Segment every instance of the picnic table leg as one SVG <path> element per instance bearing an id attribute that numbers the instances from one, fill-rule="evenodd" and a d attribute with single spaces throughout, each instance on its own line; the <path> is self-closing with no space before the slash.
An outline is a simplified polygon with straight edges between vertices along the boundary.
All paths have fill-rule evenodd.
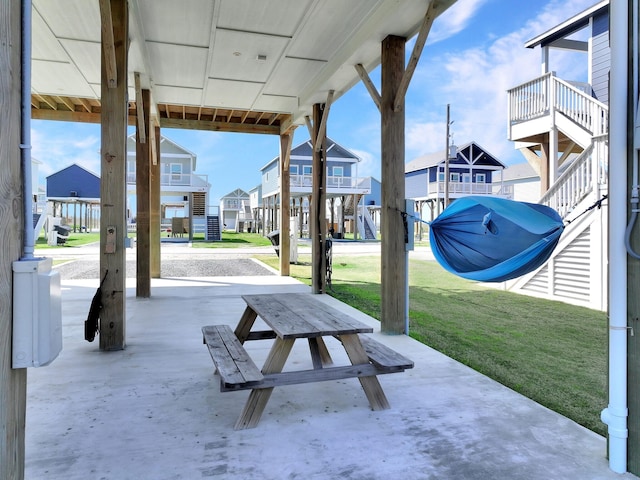
<path id="1" fill-rule="evenodd" d="M 235 430 L 238 430 L 256 427 L 259 421 L 273 390 L 273 386 L 272 388 L 252 389 L 244 408 L 234 427 Z M 275 373 L 280 373 L 282 370 L 292 348 L 295 339 L 285 339 L 277 338 L 262 369 L 262 374 Z"/>
<path id="2" fill-rule="evenodd" d="M 247 306 L 234 332 L 241 343 L 244 343 L 250 332 L 251 328 L 252 328 L 257 317 L 257 314 L 251 307 Z"/>
<path id="3" fill-rule="evenodd" d="M 373 410 L 382 410 L 391 408 L 376 376 L 359 377 L 359 380 Z M 340 339 L 353 365 L 364 364 L 369 362 L 368 356 L 361 343 L 358 334 L 351 334 L 349 335 L 341 335 Z"/>
<path id="4" fill-rule="evenodd" d="M 334 364 L 328 350 L 324 341 L 321 337 L 308 338 L 308 340 L 314 369 L 320 369 L 324 366 Z"/>

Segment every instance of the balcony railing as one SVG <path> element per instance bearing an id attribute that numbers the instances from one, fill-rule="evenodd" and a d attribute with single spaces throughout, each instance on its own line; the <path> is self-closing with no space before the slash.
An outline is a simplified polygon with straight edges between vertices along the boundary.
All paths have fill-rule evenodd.
<path id="1" fill-rule="evenodd" d="M 161 186 L 199 187 L 206 187 L 208 184 L 208 175 L 190 174 L 174 174 L 166 173 L 160 175 L 160 182 Z M 136 184 L 136 176 L 135 172 L 127 172 L 127 184 Z"/>
<path id="2" fill-rule="evenodd" d="M 498 195 L 510 198 L 513 196 L 513 187 L 510 185 L 504 185 L 489 183 L 455 182 L 450 180 L 449 185 L 449 195 L 455 196 L 478 195 Z M 439 181 L 428 183 L 428 197 L 444 198 L 445 190 L 445 181 Z M 499 186 L 500 188 L 498 192 L 495 191 Z"/>
<path id="3" fill-rule="evenodd" d="M 326 188 L 339 189 L 352 189 L 370 190 L 371 186 L 371 181 L 370 177 L 363 178 L 340 176 L 326 176 Z M 313 175 L 290 175 L 290 186 L 293 188 L 303 188 L 308 187 L 309 189 L 312 187 Z"/>
<path id="4" fill-rule="evenodd" d="M 508 91 L 509 138 L 511 138 L 511 125 L 527 121 L 550 114 L 554 111 L 560 112 L 588 131 L 595 136 L 607 133 L 608 117 L 608 107 L 591 96 L 584 84 L 573 85 L 556 77 L 552 72 L 513 88 Z"/>

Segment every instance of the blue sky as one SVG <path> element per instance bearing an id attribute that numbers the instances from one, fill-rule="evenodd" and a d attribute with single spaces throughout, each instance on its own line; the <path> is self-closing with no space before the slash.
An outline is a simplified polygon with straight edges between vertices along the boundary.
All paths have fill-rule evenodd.
<path id="1" fill-rule="evenodd" d="M 406 163 L 424 154 L 444 150 L 446 105 L 450 103 L 453 140 L 457 145 L 475 141 L 507 165 L 524 162 L 523 157 L 506 138 L 507 89 L 540 76 L 540 49 L 524 49 L 525 42 L 574 15 L 595 4 L 597 0 L 458 0 L 456 4 L 435 21 L 408 91 L 406 101 Z M 210 204 L 217 205 L 220 197 L 238 188 L 248 191 L 260 182 L 259 168 L 280 153 L 278 136 L 255 135 L 163 129 L 162 134 L 197 155 L 197 173 L 207 175 L 211 186 Z M 327 129 L 328 136 L 361 157 L 358 176 L 373 176 L 380 180 L 380 115 L 368 93 L 360 82 L 331 106 Z M 39 168 L 42 186 L 46 176 L 75 162 L 95 173 L 100 174 L 100 133 L 98 125 L 33 120 L 32 125 L 32 155 L 42 163 Z M 561 78 L 586 82 L 587 69 L 586 55 L 552 51 L 550 65 Z M 301 126 L 294 132 L 294 146 L 308 139 L 307 127 Z M 369 74 L 379 90 L 380 72 L 378 68 Z M 412 52 L 413 40 L 407 44 L 407 56 Z"/>

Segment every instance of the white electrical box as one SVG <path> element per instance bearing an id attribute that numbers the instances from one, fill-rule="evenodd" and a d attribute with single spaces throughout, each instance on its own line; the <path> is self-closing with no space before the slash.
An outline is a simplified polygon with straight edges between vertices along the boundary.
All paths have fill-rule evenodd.
<path id="1" fill-rule="evenodd" d="M 62 317 L 61 288 L 59 272 L 52 270 L 52 258 L 36 258 L 13 262 L 13 341 L 12 360 L 13 368 L 39 367 L 47 365 L 55 359 L 62 349 Z"/>

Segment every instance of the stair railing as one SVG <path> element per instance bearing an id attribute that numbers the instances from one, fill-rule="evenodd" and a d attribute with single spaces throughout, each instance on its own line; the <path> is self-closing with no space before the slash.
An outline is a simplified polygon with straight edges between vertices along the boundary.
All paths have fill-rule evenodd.
<path id="1" fill-rule="evenodd" d="M 580 201 L 594 191 L 598 195 L 607 182 L 608 161 L 607 156 L 607 135 L 601 135 L 594 138 L 592 144 L 580 154 L 560 176 L 547 192 L 543 195 L 539 202 L 556 210 L 562 218 L 566 218 Z"/>

